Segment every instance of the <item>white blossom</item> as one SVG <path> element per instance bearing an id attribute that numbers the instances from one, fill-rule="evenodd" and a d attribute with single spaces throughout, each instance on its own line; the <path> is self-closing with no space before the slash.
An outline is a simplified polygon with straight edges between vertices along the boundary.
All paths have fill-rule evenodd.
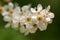
<path id="1" fill-rule="evenodd" d="M 30 33 L 35 33 L 37 30 L 38 28 L 41 32 L 42 31 L 46 30 L 49 23 L 52 23 L 52 20 L 54 17 L 55 16 L 54 13 L 50 12 L 50 5 L 48 5 L 48 7 L 44 9 L 43 8 L 41 4 L 38 4 L 37 7 L 33 8 L 31 8 L 31 5 L 25 5 L 21 7 L 19 7 L 19 6 L 15 4 L 15 9 L 13 3 L 11 1 L 10 4 L 9 2 L 7 6 L 6 4 L 3 8 L 2 14 L 3 18 L 4 21 L 7 22 L 8 22 L 5 26 L 5 28 L 10 28 L 8 27 L 12 26 L 10 27 L 20 31 L 22 33 L 24 33 L 24 35 L 28 35 Z"/>

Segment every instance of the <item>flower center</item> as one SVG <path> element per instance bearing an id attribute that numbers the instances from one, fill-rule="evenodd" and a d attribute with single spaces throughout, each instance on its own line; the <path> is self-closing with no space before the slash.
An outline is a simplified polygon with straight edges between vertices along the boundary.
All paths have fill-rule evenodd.
<path id="1" fill-rule="evenodd" d="M 37 26 L 36 22 L 34 25 L 33 23 L 33 27 L 37 27 Z"/>
<path id="2" fill-rule="evenodd" d="M 19 22 L 18 20 L 18 24 L 22 24 Z"/>
<path id="3" fill-rule="evenodd" d="M 31 17 L 28 16 L 26 19 L 28 22 L 31 21 Z"/>
<path id="4" fill-rule="evenodd" d="M 40 14 L 40 11 L 37 11 L 38 15 Z"/>
<path id="5" fill-rule="evenodd" d="M 43 19 L 44 18 L 40 15 L 37 16 L 38 21 L 42 21 Z"/>
<path id="6" fill-rule="evenodd" d="M 16 22 L 20 27 L 21 22 L 19 21 L 17 22 Z"/>
<path id="7" fill-rule="evenodd" d="M 11 13 L 9 14 L 13 14 L 14 11 L 12 10 L 8 11 Z"/>

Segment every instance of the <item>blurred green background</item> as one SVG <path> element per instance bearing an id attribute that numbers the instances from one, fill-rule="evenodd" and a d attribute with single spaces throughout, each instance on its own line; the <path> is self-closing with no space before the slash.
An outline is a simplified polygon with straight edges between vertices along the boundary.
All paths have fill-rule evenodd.
<path id="1" fill-rule="evenodd" d="M 46 6 L 51 5 L 51 11 L 55 14 L 55 18 L 53 19 L 53 23 L 48 25 L 48 27 L 46 31 L 42 31 L 42 32 L 38 30 L 35 34 L 29 34 L 28 36 L 24 36 L 23 34 L 18 31 L 15 30 L 11 28 L 5 29 L 4 26 L 5 24 L 3 20 L 3 18 L 0 14 L 0 40 L 60 40 L 60 0 L 15 0 L 12 2 L 16 2 L 19 3 L 20 7 L 21 6 L 29 4 L 32 4 L 32 7 L 37 6 L 37 4 L 40 4 L 38 3 L 42 4 L 43 7 L 48 7 Z M 1 3 L 1 2 L 0 1 L 0 3 Z"/>

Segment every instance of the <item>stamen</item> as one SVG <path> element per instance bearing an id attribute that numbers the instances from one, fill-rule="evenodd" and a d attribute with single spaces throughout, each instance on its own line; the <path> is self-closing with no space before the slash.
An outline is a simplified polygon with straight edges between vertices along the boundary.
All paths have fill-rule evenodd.
<path id="1" fill-rule="evenodd" d="M 38 21 L 42 21 L 43 19 L 44 18 L 40 15 L 37 16 Z"/>
<path id="2" fill-rule="evenodd" d="M 11 13 L 9 14 L 13 14 L 14 11 L 12 10 L 8 11 Z"/>
<path id="3" fill-rule="evenodd" d="M 37 23 L 36 23 L 32 25 L 34 26 L 32 27 L 37 27 Z"/>
<path id="4" fill-rule="evenodd" d="M 31 17 L 28 16 L 26 19 L 28 22 L 31 21 Z"/>
<path id="5" fill-rule="evenodd" d="M 40 11 L 37 11 L 38 15 L 40 14 Z"/>

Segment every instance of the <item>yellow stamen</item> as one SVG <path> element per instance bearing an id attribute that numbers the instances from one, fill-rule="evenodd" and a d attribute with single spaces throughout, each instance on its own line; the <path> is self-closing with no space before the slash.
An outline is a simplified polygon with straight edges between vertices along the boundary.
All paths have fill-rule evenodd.
<path id="1" fill-rule="evenodd" d="M 37 27 L 37 23 L 36 23 L 32 25 L 34 26 L 32 27 Z"/>
<path id="2" fill-rule="evenodd" d="M 38 15 L 40 14 L 40 11 L 37 11 Z"/>
<path id="3" fill-rule="evenodd" d="M 26 21 L 29 21 L 27 22 L 31 21 L 31 17 L 28 16 L 26 19 Z"/>
<path id="4" fill-rule="evenodd" d="M 40 15 L 37 16 L 38 21 L 42 21 L 43 19 L 44 18 Z"/>
<path id="5" fill-rule="evenodd" d="M 13 14 L 14 11 L 12 10 L 8 11 L 11 13 L 9 14 Z"/>

